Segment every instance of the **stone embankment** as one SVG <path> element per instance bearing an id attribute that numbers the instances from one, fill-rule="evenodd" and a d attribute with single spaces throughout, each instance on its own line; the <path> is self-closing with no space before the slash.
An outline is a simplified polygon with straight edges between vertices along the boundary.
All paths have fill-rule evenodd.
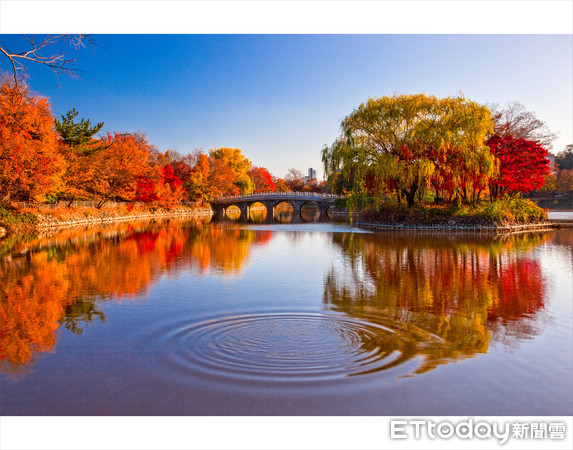
<path id="1" fill-rule="evenodd" d="M 356 222 L 355 225 L 361 228 L 368 229 L 374 231 L 416 231 L 446 233 L 458 233 L 456 232 L 469 233 L 490 234 L 524 232 L 548 230 L 558 228 L 568 228 L 573 227 L 573 223 L 561 223 L 545 222 L 533 224 L 504 225 L 422 225 L 373 223 L 369 222 Z"/>
<path id="2" fill-rule="evenodd" d="M 123 211 L 110 209 L 106 210 L 93 210 L 55 216 L 48 214 L 37 214 L 38 221 L 35 227 L 38 230 L 42 230 L 61 227 L 68 227 L 80 225 L 95 225 L 105 223 L 142 220 L 163 219 L 172 217 L 193 216 L 203 216 L 212 214 L 211 208 L 188 208 L 182 207 L 170 210 L 140 211 L 127 212 Z"/>

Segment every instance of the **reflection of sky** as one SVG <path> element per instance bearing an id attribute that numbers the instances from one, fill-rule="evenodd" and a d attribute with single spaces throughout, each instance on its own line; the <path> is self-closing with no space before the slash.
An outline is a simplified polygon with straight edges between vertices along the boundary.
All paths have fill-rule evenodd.
<path id="1" fill-rule="evenodd" d="M 573 211 L 549 211 L 548 213 L 548 217 L 549 219 L 570 220 L 568 219 L 573 220 Z"/>
<path id="2" fill-rule="evenodd" d="M 372 289 L 384 289 L 383 283 L 371 285 L 374 276 L 365 264 L 397 242 L 399 235 L 345 235 L 302 230 L 324 231 L 325 225 L 299 224 L 282 231 L 283 226 L 273 227 L 272 238 L 259 230 L 262 239 L 244 240 L 250 249 L 232 276 L 223 277 L 223 272 L 212 267 L 206 272 L 180 258 L 158 277 L 152 278 L 149 288 L 127 301 L 101 302 L 96 306 L 105 313 L 106 321 L 85 324 L 85 331 L 79 338 L 61 327 L 55 351 L 37 356 L 33 371 L 20 382 L 8 385 L 3 395 L 3 409 L 27 413 L 33 407 L 42 407 L 41 412 L 71 414 L 125 413 L 123 407 L 148 414 L 209 413 L 254 412 L 243 409 L 245 398 L 257 404 L 256 412 L 333 414 L 340 413 L 389 415 L 546 414 L 566 414 L 573 398 L 572 368 L 572 277 L 571 231 L 557 231 L 544 241 L 534 240 L 532 246 L 522 245 L 503 247 L 502 264 L 510 270 L 512 263 L 533 262 L 541 271 L 531 271 L 532 276 L 541 276 L 544 285 L 542 306 L 515 319 L 509 314 L 506 321 L 487 322 L 485 331 L 479 320 L 467 322 L 464 317 L 439 310 L 420 311 L 404 305 L 404 313 L 396 317 L 384 313 L 385 302 L 362 311 L 360 303 L 368 303 Z M 427 357 L 429 371 L 412 378 L 357 377 L 345 388 L 320 382 L 311 386 L 299 397 L 304 404 L 282 397 L 276 385 L 226 385 L 219 404 L 215 397 L 218 387 L 215 381 L 195 378 L 185 371 L 183 383 L 171 385 L 171 377 L 179 374 L 160 357 L 175 347 L 170 339 L 174 332 L 197 322 L 241 315 L 276 313 L 331 313 L 333 309 L 337 312 L 360 316 L 363 312 L 410 336 L 413 331 L 426 331 L 450 339 L 436 349 L 429 340 L 421 349 Z M 423 249 L 419 267 L 439 268 L 431 257 L 435 248 L 448 251 L 448 247 L 432 237 L 418 245 L 407 235 L 412 249 Z M 349 299 L 338 297 L 338 303 L 325 305 L 326 277 L 336 270 L 334 282 L 349 291 Z M 468 299 L 467 309 L 475 319 L 485 318 L 485 311 Z M 125 388 L 113 396 L 106 395 L 111 376 Z M 223 233 L 197 242 L 214 246 L 227 236 Z M 368 294 L 355 305 L 352 298 L 355 286 Z M 450 244 L 471 256 L 472 250 L 459 245 L 457 236 Z M 525 294 L 517 297 L 527 305 L 532 297 Z M 415 371 L 418 363 L 401 368 Z M 465 341 L 459 338 L 466 329 L 469 333 Z M 487 246 L 479 247 L 489 260 Z M 529 283 L 522 278 L 522 292 Z M 506 281 L 513 283 L 519 279 L 511 276 Z M 229 236 L 236 236 L 236 230 L 229 230 Z M 491 250 L 498 255 L 497 247 L 492 245 Z M 267 228 L 261 224 L 249 228 Z M 348 308 L 339 311 L 335 305 Z M 331 403 L 319 403 L 327 398 Z"/>
<path id="3" fill-rule="evenodd" d="M 549 307 L 552 315 L 560 321 L 569 321 L 569 325 L 571 325 L 573 298 L 573 249 L 563 246 L 547 245 L 535 249 L 533 253 L 537 258 L 541 266 L 542 273 L 547 282 L 548 290 L 548 297 L 551 303 Z"/>

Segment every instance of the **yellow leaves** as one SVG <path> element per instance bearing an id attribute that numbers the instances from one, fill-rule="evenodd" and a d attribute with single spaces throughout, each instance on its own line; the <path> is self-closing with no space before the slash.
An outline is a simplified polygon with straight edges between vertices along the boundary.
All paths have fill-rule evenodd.
<path id="1" fill-rule="evenodd" d="M 243 155 L 240 149 L 226 148 L 211 149 L 210 154 L 211 158 L 218 161 L 223 165 L 228 166 L 233 176 L 233 182 L 239 189 L 242 194 L 252 193 L 255 188 L 254 184 L 249 176 L 249 172 L 251 168 L 251 161 Z"/>
<path id="2" fill-rule="evenodd" d="M 451 193 L 458 189 L 484 189 L 488 178 L 496 169 L 495 159 L 486 148 L 486 139 L 493 126 L 490 111 L 484 106 L 466 99 L 462 96 L 441 98 L 424 94 L 396 95 L 390 97 L 370 98 L 342 121 L 341 126 L 343 134 L 332 146 L 323 149 L 322 157 L 326 173 L 334 177 L 336 173 L 360 175 L 374 170 L 378 173 L 386 173 L 388 177 L 386 181 L 391 183 L 405 194 L 411 207 L 415 194 L 421 186 L 427 186 L 439 179 L 443 182 L 436 183 L 440 190 L 447 189 Z M 374 167 L 386 164 L 386 168 L 380 170 Z M 354 180 L 355 187 L 361 185 L 360 180 Z M 394 159 L 379 156 L 391 154 Z"/>

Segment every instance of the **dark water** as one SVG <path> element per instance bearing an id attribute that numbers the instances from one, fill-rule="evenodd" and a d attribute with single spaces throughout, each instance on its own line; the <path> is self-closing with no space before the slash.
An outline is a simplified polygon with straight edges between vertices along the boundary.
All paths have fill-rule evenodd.
<path id="1" fill-rule="evenodd" d="M 362 232 L 347 225 L 283 216 L 273 223 L 256 215 L 252 223 L 232 222 L 210 223 L 208 219 L 122 224 L 87 230 L 66 230 L 48 236 L 6 241 L 0 247 L 0 414 L 5 415 L 571 415 L 573 411 L 573 230 L 499 237 Z"/>

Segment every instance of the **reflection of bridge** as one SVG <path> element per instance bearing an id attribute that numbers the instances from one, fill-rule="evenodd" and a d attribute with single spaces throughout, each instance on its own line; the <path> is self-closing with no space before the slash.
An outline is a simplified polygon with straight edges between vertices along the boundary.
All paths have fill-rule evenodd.
<path id="1" fill-rule="evenodd" d="M 268 215 L 272 217 L 277 206 L 282 203 L 287 203 L 291 205 L 294 212 L 299 212 L 304 205 L 309 204 L 315 204 L 323 215 L 334 202 L 340 196 L 332 194 L 326 194 L 303 192 L 269 192 L 267 193 L 262 193 L 220 197 L 211 202 L 211 206 L 215 214 L 220 214 L 225 215 L 229 206 L 235 206 L 239 208 L 241 212 L 241 216 L 249 217 L 250 209 L 255 203 L 260 203 L 266 207 Z"/>

